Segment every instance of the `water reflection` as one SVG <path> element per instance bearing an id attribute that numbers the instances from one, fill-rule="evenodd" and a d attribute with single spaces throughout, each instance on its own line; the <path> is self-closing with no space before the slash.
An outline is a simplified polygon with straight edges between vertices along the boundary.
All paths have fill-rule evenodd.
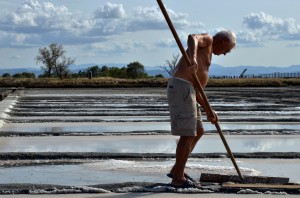
<path id="1" fill-rule="evenodd" d="M 69 136 L 55 137 L 51 136 L 45 137 L 3 137 L 0 143 L 0 152 L 99 152 L 122 153 L 174 153 L 176 149 L 176 141 L 177 137 L 165 135 L 136 135 L 134 136 L 79 136 L 75 137 Z M 273 137 L 259 135 L 255 136 L 243 135 L 244 136 L 227 135 L 226 138 L 233 152 L 300 152 L 300 136 L 297 135 L 283 136 L 278 135 Z M 225 148 L 219 136 L 217 135 L 205 135 L 197 145 L 194 151 L 196 153 L 226 152 Z"/>
<path id="2" fill-rule="evenodd" d="M 293 139 L 280 138 L 280 139 L 273 137 L 275 138 L 271 138 L 270 137 L 266 138 L 262 138 L 261 140 L 251 140 L 243 141 L 243 147 L 250 151 L 251 152 L 268 152 L 274 150 L 275 148 L 279 148 L 280 152 L 290 152 L 285 147 L 296 148 L 297 142 Z M 268 139 L 268 141 L 265 140 Z"/>
<path id="3" fill-rule="evenodd" d="M 59 123 L 55 123 L 8 123 L 3 126 L 0 131 L 28 132 L 50 132 L 54 131 L 69 132 L 113 132 L 117 133 L 137 131 L 170 131 L 170 122 L 98 122 L 91 122 Z M 223 122 L 225 123 L 220 123 L 222 130 L 262 130 L 279 129 L 294 130 L 298 132 L 300 128 L 300 123 L 290 123 L 284 122 L 280 123 L 243 122 Z M 204 125 L 205 130 L 214 131 L 216 130 L 215 126 L 209 123 L 205 122 Z"/>
<path id="4" fill-rule="evenodd" d="M 84 185 L 118 183 L 132 181 L 140 182 L 169 183 L 170 179 L 165 176 L 174 164 L 174 159 L 160 160 L 102 160 L 74 165 L 57 165 L 27 166 L 4 168 L 0 168 L 0 183 L 4 183 L 8 184 L 12 183 L 53 184 L 73 186 Z M 236 161 L 244 175 L 256 175 L 271 176 L 288 177 L 293 182 L 300 182 L 299 159 L 244 159 Z M 206 173 L 237 174 L 230 160 L 226 158 L 222 159 L 189 159 L 187 163 L 187 170 L 189 174 L 195 178 L 199 178 L 199 173 L 204 172 Z"/>

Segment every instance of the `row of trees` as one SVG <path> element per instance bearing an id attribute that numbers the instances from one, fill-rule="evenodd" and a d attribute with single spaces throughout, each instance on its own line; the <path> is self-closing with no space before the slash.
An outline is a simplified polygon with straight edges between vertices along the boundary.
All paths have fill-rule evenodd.
<path id="1" fill-rule="evenodd" d="M 82 78 L 95 77 L 95 78 L 100 77 L 104 77 L 125 78 L 135 79 L 140 78 L 145 78 L 149 77 L 147 73 L 145 72 L 144 67 L 141 63 L 137 62 L 132 62 L 125 67 L 125 66 L 121 68 L 117 67 L 112 67 L 104 66 L 100 67 L 97 65 L 88 68 L 84 70 L 77 73 L 71 73 L 71 72 L 66 76 L 61 76 L 64 78 Z M 13 75 L 11 75 L 8 73 L 4 73 L 1 77 L 7 78 L 11 77 L 16 78 L 35 78 L 35 73 L 24 72 L 22 73 L 17 73 Z M 48 77 L 50 76 L 44 74 L 37 77 Z M 51 77 L 56 77 L 56 75 L 52 73 Z M 155 77 L 163 77 L 162 75 L 158 75 Z"/>
<path id="2" fill-rule="evenodd" d="M 83 71 L 80 71 L 76 74 L 71 74 L 70 69 L 69 71 L 69 66 L 75 63 L 75 59 L 65 56 L 66 51 L 63 49 L 62 45 L 52 43 L 48 47 L 40 48 L 38 54 L 38 55 L 35 59 L 38 64 L 42 63 L 41 69 L 43 70 L 43 77 L 51 77 L 53 76 L 61 78 L 59 79 L 70 77 L 70 76 L 75 77 L 88 77 L 86 76 L 93 77 L 107 77 L 128 78 L 132 78 L 132 79 L 149 77 L 145 71 L 144 67 L 141 63 L 137 62 L 133 62 L 127 65 L 127 67 L 117 68 L 119 67 L 110 67 L 104 66 L 100 67 L 96 65 L 87 69 Z"/>
<path id="3" fill-rule="evenodd" d="M 130 63 L 126 66 L 120 68 L 118 67 L 112 67 L 104 66 L 100 67 L 97 65 L 88 68 L 84 70 L 77 73 L 71 73 L 69 69 L 70 66 L 75 63 L 75 58 L 66 57 L 66 52 L 63 48 L 63 46 L 58 44 L 52 43 L 47 47 L 39 48 L 38 54 L 35 58 L 36 63 L 41 65 L 42 72 L 43 74 L 38 77 L 46 77 L 48 78 L 53 77 L 57 77 L 61 79 L 71 77 L 75 78 L 82 77 L 104 77 L 127 78 L 134 79 L 141 78 L 145 78 L 149 77 L 145 70 L 143 65 L 137 61 Z M 167 72 L 172 77 L 176 65 L 179 59 L 179 55 L 173 55 L 173 60 L 166 60 L 167 66 L 160 67 Z M 25 78 L 35 78 L 35 74 L 33 73 L 24 72 L 11 75 L 8 73 L 3 74 L 2 77 Z M 161 74 L 155 77 L 164 77 Z"/>
<path id="4" fill-rule="evenodd" d="M 74 77 L 88 77 L 86 76 L 95 77 L 106 77 L 125 78 L 135 79 L 140 78 L 145 78 L 149 77 L 147 73 L 146 73 L 143 65 L 137 61 L 129 64 L 125 67 L 125 66 L 120 68 L 118 67 L 110 67 L 103 65 L 105 66 L 100 67 L 96 65 L 88 68 L 88 69 L 83 71 L 79 71 L 78 74 L 72 74 L 78 76 L 72 76 Z"/>
<path id="5" fill-rule="evenodd" d="M 33 73 L 28 72 L 25 72 L 21 73 L 17 73 L 12 75 L 8 73 L 5 73 L 1 76 L 4 78 L 11 78 L 9 77 L 18 78 L 35 78 L 35 74 Z"/>
<path id="6" fill-rule="evenodd" d="M 60 76 L 63 78 L 75 78 L 100 77 L 104 77 L 125 78 L 135 79 L 140 78 L 145 78 L 149 77 L 147 73 L 145 72 L 144 67 L 143 65 L 138 62 L 133 62 L 124 67 L 120 68 L 116 67 L 112 67 L 104 66 L 100 67 L 96 65 L 88 68 L 84 70 L 77 73 L 71 73 L 71 72 L 66 76 L 67 75 Z M 8 73 L 5 73 L 1 76 L 4 78 L 34 78 L 36 77 L 34 73 L 24 72 L 22 73 L 17 73 L 12 75 Z M 39 75 L 38 77 L 49 77 L 48 75 Z M 54 74 L 50 75 L 50 77 L 52 77 L 56 77 L 58 76 Z M 163 77 L 162 75 L 158 75 L 157 77 Z"/>

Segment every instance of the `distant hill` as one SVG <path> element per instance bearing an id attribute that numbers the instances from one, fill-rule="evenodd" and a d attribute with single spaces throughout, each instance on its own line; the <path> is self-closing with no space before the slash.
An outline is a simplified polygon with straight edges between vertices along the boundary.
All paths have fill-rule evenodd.
<path id="1" fill-rule="evenodd" d="M 210 76 L 238 76 L 242 73 L 244 69 L 248 69 L 247 70 L 244 75 L 250 75 L 269 74 L 277 72 L 282 73 L 291 73 L 300 72 L 300 65 L 294 65 L 287 67 L 264 66 L 242 66 L 226 67 L 216 64 L 212 64 L 210 67 Z M 105 65 L 109 67 L 115 66 L 116 67 L 126 67 L 128 64 L 118 63 L 112 63 L 100 64 L 90 63 L 88 64 L 73 65 L 69 67 L 73 73 L 77 73 L 80 70 L 84 70 L 89 67 L 97 65 L 101 67 Z M 9 73 L 12 75 L 16 73 L 28 72 L 37 74 L 36 76 L 40 75 L 42 72 L 40 68 L 13 68 L 11 69 L 0 69 L 0 75 L 5 73 Z M 166 77 L 169 77 L 168 73 L 159 66 L 145 66 L 145 69 L 149 76 L 154 76 L 160 74 Z"/>

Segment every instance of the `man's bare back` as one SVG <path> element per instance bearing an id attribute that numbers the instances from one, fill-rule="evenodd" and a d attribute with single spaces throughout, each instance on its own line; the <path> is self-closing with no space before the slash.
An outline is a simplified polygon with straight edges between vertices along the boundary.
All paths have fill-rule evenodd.
<path id="1" fill-rule="evenodd" d="M 201 34 L 197 35 L 193 34 L 188 37 L 188 44 L 189 48 L 187 49 L 187 53 L 193 65 L 195 65 L 196 69 L 196 73 L 201 84 L 203 88 L 207 85 L 209 74 L 208 76 L 209 67 L 211 63 L 212 53 L 212 44 L 213 40 L 211 36 L 207 34 Z M 195 68 L 189 66 L 183 58 L 181 58 L 177 65 L 176 70 L 173 76 L 176 77 L 186 80 L 192 83 L 195 87 L 196 83 L 193 78 L 192 74 L 195 70 Z"/>

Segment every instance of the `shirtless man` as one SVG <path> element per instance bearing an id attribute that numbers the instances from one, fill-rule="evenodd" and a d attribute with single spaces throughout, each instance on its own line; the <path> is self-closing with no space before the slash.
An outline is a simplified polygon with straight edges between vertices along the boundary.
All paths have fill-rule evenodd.
<path id="1" fill-rule="evenodd" d="M 209 78 L 209 67 L 211 63 L 212 55 L 225 55 L 231 51 L 231 49 L 235 47 L 236 37 L 234 33 L 227 30 L 219 32 L 215 35 L 213 37 L 207 34 L 195 34 L 189 35 L 187 43 L 188 45 L 187 53 L 193 66 L 188 65 L 182 57 L 177 65 L 174 73 L 168 84 L 168 99 L 171 121 L 171 130 L 173 135 L 180 136 L 176 150 L 176 161 L 168 176 L 172 178 L 172 182 L 171 185 L 176 188 L 180 188 L 199 187 L 199 185 L 188 176 L 184 171 L 185 166 L 189 156 L 198 141 L 204 133 L 200 111 L 197 103 L 199 103 L 206 113 L 208 119 L 213 125 L 219 120 L 217 115 L 214 111 L 214 115 L 210 115 L 201 97 L 196 89 L 196 83 L 193 78 L 192 73 L 196 72 L 203 89 L 206 86 Z"/>

